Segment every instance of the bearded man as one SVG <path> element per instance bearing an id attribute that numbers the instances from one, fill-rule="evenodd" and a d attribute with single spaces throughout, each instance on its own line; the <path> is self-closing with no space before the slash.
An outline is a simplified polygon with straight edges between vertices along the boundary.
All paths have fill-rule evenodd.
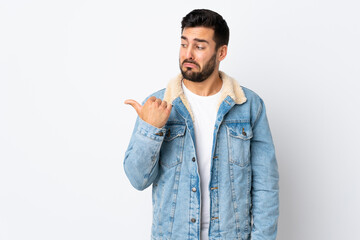
<path id="1" fill-rule="evenodd" d="M 278 170 L 274 147 L 263 100 L 254 92 L 240 85 L 236 80 L 219 70 L 220 63 L 227 55 L 229 36 L 229 29 L 225 20 L 217 13 L 210 10 L 198 9 L 191 12 L 183 18 L 179 62 L 181 74 L 171 80 L 166 88 L 152 94 L 140 104 L 134 100 L 129 99 L 124 102 L 133 106 L 138 115 L 128 148 L 125 154 L 124 166 L 125 172 L 131 183 L 137 190 L 142 190 L 152 185 L 153 218 L 151 240 L 177 239 L 181 240 L 188 239 L 214 240 L 219 239 L 269 240 L 276 239 L 279 204 Z"/>

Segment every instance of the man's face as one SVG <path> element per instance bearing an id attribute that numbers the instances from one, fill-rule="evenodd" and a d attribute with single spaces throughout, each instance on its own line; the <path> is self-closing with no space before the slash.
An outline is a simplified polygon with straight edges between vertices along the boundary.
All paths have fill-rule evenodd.
<path id="1" fill-rule="evenodd" d="M 210 28 L 202 27 L 188 27 L 183 30 L 181 38 L 181 43 L 179 61 L 180 69 L 182 74 L 185 79 L 195 82 L 201 82 L 207 79 L 214 71 L 216 67 L 218 67 L 219 62 L 217 58 L 217 51 L 215 50 L 216 44 L 213 38 L 214 34 L 214 30 Z"/>

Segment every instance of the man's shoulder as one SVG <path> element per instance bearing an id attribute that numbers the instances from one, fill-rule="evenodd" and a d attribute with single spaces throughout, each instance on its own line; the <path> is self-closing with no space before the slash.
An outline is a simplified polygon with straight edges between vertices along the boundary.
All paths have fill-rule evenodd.
<path id="1" fill-rule="evenodd" d="M 257 103 L 263 100 L 261 98 L 255 91 L 243 86 L 241 86 L 242 90 L 243 90 L 248 103 Z"/>
<path id="2" fill-rule="evenodd" d="M 252 126 L 254 125 L 256 120 L 264 108 L 264 104 L 263 100 L 259 95 L 259 94 L 252 90 L 246 87 L 242 86 L 241 87 L 242 89 L 246 98 L 246 101 L 242 104 L 236 104 L 231 110 L 233 119 L 234 118 L 239 118 L 246 119 L 250 121 Z"/>

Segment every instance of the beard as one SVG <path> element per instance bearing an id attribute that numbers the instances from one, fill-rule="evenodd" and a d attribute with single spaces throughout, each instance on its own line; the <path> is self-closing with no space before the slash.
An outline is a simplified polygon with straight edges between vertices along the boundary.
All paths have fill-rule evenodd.
<path id="1" fill-rule="evenodd" d="M 184 60 L 182 64 L 179 64 L 182 75 L 184 79 L 194 82 L 201 82 L 205 80 L 214 72 L 216 64 L 216 54 L 214 54 L 211 58 L 204 66 L 203 70 L 202 70 L 199 72 L 195 72 L 191 69 L 193 68 L 186 68 L 186 70 L 183 70 L 182 65 L 185 63 L 192 63 L 199 67 L 200 68 L 199 64 L 193 61 L 189 60 Z"/>

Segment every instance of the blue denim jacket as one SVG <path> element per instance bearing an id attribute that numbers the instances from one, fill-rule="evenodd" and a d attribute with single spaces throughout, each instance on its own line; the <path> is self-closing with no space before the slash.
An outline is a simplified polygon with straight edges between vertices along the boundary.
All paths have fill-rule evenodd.
<path id="1" fill-rule="evenodd" d="M 240 240 L 276 240 L 279 205 L 278 169 L 271 135 L 263 101 L 259 96 L 252 91 L 239 85 L 235 80 L 224 73 L 220 72 L 223 83 L 223 91 L 220 98 L 216 121 L 214 125 L 210 180 L 209 184 L 210 196 L 210 212 L 209 239 Z M 165 126 L 161 128 L 154 127 L 138 117 L 128 148 L 125 154 L 124 166 L 125 172 L 131 183 L 137 190 L 143 190 L 152 184 L 152 193 L 153 215 L 151 240 L 172 240 L 200 239 L 200 180 L 196 156 L 194 126 L 192 114 L 189 104 L 185 97 L 181 87 L 182 76 L 180 75 L 169 82 L 167 88 L 150 95 L 165 100 L 173 105 L 170 116 Z"/>

